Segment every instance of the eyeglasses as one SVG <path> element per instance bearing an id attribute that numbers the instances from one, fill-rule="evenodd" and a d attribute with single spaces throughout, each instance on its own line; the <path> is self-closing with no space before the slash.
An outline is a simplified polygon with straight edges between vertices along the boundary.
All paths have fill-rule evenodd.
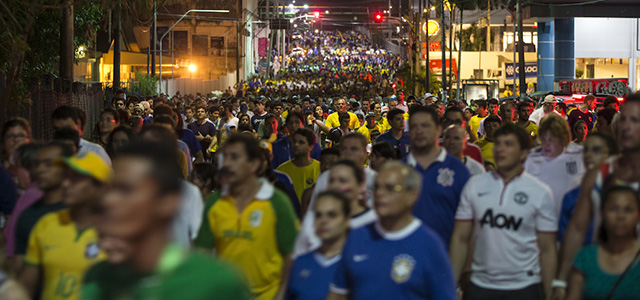
<path id="1" fill-rule="evenodd" d="M 24 134 L 9 134 L 5 136 L 5 139 L 22 139 L 28 137 Z"/>
<path id="2" fill-rule="evenodd" d="M 393 185 L 394 184 L 390 184 L 382 185 L 374 184 L 373 190 L 376 191 L 382 191 L 391 193 L 395 192 L 396 193 L 409 190 L 412 190 L 412 188 L 405 187 L 399 184 Z"/>

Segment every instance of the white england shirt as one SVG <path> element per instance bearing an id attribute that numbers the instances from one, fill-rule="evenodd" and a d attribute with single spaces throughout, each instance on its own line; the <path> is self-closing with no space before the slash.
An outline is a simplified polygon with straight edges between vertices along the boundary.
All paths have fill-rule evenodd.
<path id="1" fill-rule="evenodd" d="M 562 154 L 555 158 L 549 158 L 544 156 L 540 149 L 534 149 L 528 156 L 525 162 L 524 167 L 527 172 L 549 186 L 556 202 L 556 212 L 559 216 L 562 205 L 562 200 L 565 194 L 579 185 L 586 171 L 583 161 L 582 152 L 582 147 L 571 143 Z"/>
<path id="2" fill-rule="evenodd" d="M 539 258 L 539 249 L 537 245 L 537 232 L 557 232 L 558 220 L 552 195 L 548 186 L 524 171 L 506 184 L 496 170 L 471 177 L 463 189 L 460 202 L 455 217 L 457 221 L 472 221 L 474 225 L 474 237 L 475 245 L 473 254 L 471 281 L 479 287 L 500 290 L 515 290 L 541 282 Z"/>

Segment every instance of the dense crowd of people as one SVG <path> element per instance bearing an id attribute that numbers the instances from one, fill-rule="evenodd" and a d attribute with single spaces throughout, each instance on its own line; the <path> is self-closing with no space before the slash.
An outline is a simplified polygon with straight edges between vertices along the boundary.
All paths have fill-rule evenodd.
<path id="1" fill-rule="evenodd" d="M 5 121 L 2 130 L 2 166 L 0 172 L 0 212 L 2 216 L 4 261 L 0 270 L 0 299 L 9 299 L 467 299 L 635 299 L 640 297 L 637 230 L 640 219 L 640 94 L 629 94 L 622 104 L 614 97 L 600 103 L 592 96 L 558 114 L 556 97 L 548 95 L 540 103 L 487 100 L 441 103 L 429 95 L 420 97 L 369 86 L 375 95 L 336 91 L 335 96 L 317 97 L 305 87 L 298 93 L 270 93 L 247 84 L 221 96 L 181 95 L 137 98 L 118 91 L 110 106 L 103 109 L 97 124 L 86 124 L 86 113 L 75 107 L 60 105 L 51 115 L 54 136 L 44 142 L 32 139 L 29 121 L 19 118 Z M 333 41 L 341 34 L 318 36 Z M 303 42 L 313 49 L 315 38 Z M 85 127 L 96 126 L 91 137 Z M 347 44 L 358 40 L 347 34 Z"/>
<path id="2" fill-rule="evenodd" d="M 263 80 L 257 77 L 239 85 L 244 93 L 249 92 L 258 95 L 273 97 L 289 97 L 293 95 L 309 95 L 315 99 L 320 98 L 337 97 L 343 95 L 357 95 L 371 97 L 393 94 L 394 82 L 397 86 L 400 79 L 395 77 L 395 70 L 405 62 L 400 56 L 372 44 L 369 38 L 362 33 L 354 31 L 341 32 L 337 31 L 306 32 L 297 39 L 293 38 L 291 54 L 286 56 L 286 64 L 280 68 L 276 68 L 275 79 L 271 80 Z"/>

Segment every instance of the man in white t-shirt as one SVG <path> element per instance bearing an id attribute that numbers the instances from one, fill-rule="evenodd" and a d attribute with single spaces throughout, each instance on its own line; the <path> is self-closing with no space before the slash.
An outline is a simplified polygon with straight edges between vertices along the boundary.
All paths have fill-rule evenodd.
<path id="1" fill-rule="evenodd" d="M 540 120 L 548 114 L 553 112 L 557 115 L 561 115 L 556 111 L 556 106 L 557 102 L 556 97 L 552 95 L 547 95 L 544 99 L 543 106 L 537 109 L 529 116 L 529 120 L 537 125 L 540 125 Z"/>
<path id="2" fill-rule="evenodd" d="M 542 285 L 546 295 L 550 295 L 552 278 L 556 268 L 556 248 L 555 241 L 558 221 L 553 198 L 550 190 L 546 185 L 524 171 L 522 164 L 527 156 L 529 148 L 529 136 L 525 130 L 513 124 L 506 124 L 496 131 L 495 136 L 494 156 L 497 170 L 472 177 L 464 187 L 456 214 L 456 219 L 450 247 L 450 255 L 456 280 L 460 279 L 468 257 L 472 257 L 471 274 L 471 284 L 464 294 L 464 299 L 470 300 L 481 299 L 514 299 L 523 300 L 543 298 Z"/>

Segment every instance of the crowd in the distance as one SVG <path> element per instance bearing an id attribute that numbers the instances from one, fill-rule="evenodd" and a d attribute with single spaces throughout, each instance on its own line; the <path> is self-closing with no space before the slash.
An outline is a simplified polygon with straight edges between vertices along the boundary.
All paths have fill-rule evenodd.
<path id="1" fill-rule="evenodd" d="M 0 203 L 4 260 L 0 268 L 0 299 L 438 299 L 636 299 L 640 296 L 637 231 L 640 216 L 640 94 L 628 94 L 622 104 L 613 96 L 601 102 L 591 95 L 568 107 L 549 94 L 540 103 L 487 100 L 443 102 L 428 94 L 420 98 L 390 87 L 392 75 L 376 59 L 396 63 L 395 57 L 370 53 L 351 55 L 362 37 L 355 33 L 321 33 L 300 43 L 314 52 L 303 58 L 295 56 L 280 82 L 255 78 L 219 96 L 181 95 L 138 98 L 118 90 L 110 105 L 102 110 L 97 124 L 87 124 L 85 112 L 73 106 L 58 106 L 51 116 L 54 135 L 38 142 L 32 137 L 29 121 L 19 118 L 4 121 L 1 132 Z M 340 59 L 321 59 L 336 54 Z"/>

